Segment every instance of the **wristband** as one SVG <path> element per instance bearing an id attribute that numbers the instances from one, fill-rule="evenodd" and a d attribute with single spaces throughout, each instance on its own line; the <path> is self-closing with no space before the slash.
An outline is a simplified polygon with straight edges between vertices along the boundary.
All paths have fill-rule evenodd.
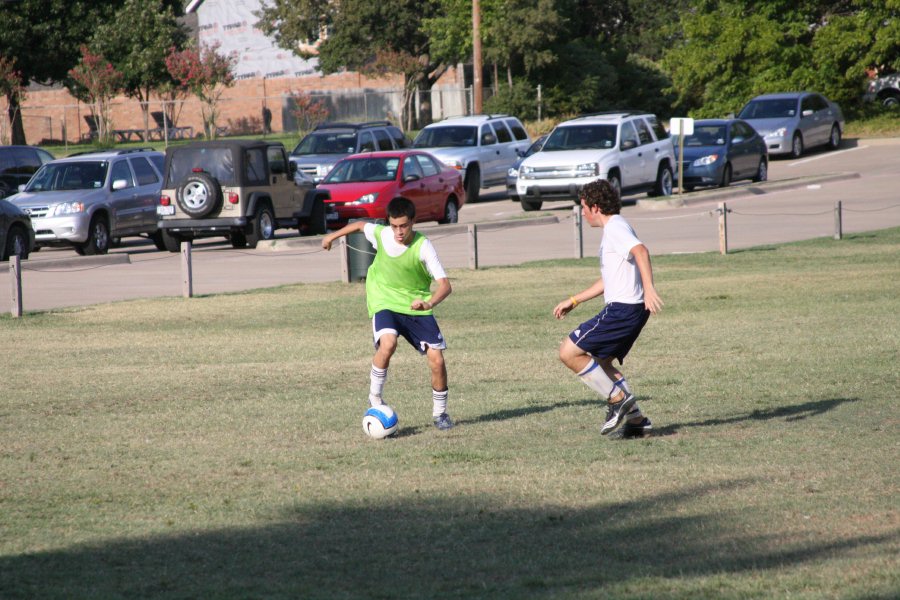
<path id="1" fill-rule="evenodd" d="M 576 307 L 579 303 L 574 297 L 575 296 L 570 296 L 570 300 L 572 303 L 572 308 Z"/>

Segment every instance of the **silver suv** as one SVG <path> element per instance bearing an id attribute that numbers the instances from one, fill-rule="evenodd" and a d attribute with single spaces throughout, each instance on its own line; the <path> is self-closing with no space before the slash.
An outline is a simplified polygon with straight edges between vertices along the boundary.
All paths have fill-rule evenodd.
<path id="1" fill-rule="evenodd" d="M 156 209 L 162 184 L 163 154 L 146 149 L 80 153 L 44 164 L 26 185 L 20 186 L 21 191 L 7 199 L 32 217 L 36 246 L 72 246 L 80 255 L 107 254 L 112 238 L 142 235 L 150 237 L 159 249 L 163 248 L 157 225 Z"/>
<path id="2" fill-rule="evenodd" d="M 373 121 L 362 123 L 350 123 L 334 122 L 321 124 L 302 139 L 290 154 L 289 161 L 297 166 L 298 179 L 304 175 L 316 183 L 320 183 L 338 161 L 345 157 L 356 153 L 405 148 L 410 145 L 409 141 L 400 129 L 394 126 L 388 121 Z"/>
<path id="3" fill-rule="evenodd" d="M 523 125 L 517 118 L 506 115 L 479 115 L 449 118 L 425 127 L 414 140 L 413 147 L 426 150 L 444 163 L 460 171 L 463 178 L 467 203 L 478 201 L 479 189 L 499 185 L 505 185 L 508 171 L 531 145 L 531 141 Z"/>
<path id="4" fill-rule="evenodd" d="M 671 139 L 654 115 L 631 112 L 613 112 L 585 116 L 560 123 L 551 133 L 540 150 L 524 160 L 519 168 L 516 190 L 524 210 L 539 210 L 544 199 L 571 199 L 577 202 L 579 189 L 590 181 L 600 178 L 606 179 L 621 193 L 647 191 L 650 195 L 671 196 L 673 184 L 674 147 Z"/>
<path id="5" fill-rule="evenodd" d="M 895 73 L 880 77 L 869 82 L 866 93 L 864 96 L 865 101 L 878 101 L 887 107 L 896 107 L 900 106 L 900 73 Z"/>

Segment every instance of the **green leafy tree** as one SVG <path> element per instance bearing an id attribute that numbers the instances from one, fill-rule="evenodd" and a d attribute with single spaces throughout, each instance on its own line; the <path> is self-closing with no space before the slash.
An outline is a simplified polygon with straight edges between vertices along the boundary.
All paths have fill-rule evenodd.
<path id="1" fill-rule="evenodd" d="M 0 3 L 0 56 L 16 60 L 16 67 L 25 83 L 33 81 L 44 84 L 62 83 L 67 79 L 69 70 L 78 63 L 80 45 L 88 42 L 96 27 L 111 17 L 116 7 L 121 4 L 123 0 L 21 0 Z M 12 144 L 27 144 L 19 110 L 19 97 L 6 95 L 9 105 L 9 116 L 12 122 Z"/>
<path id="2" fill-rule="evenodd" d="M 112 141 L 113 124 L 110 115 L 110 100 L 122 91 L 123 76 L 102 55 L 91 52 L 87 45 L 81 45 L 82 56 L 78 64 L 69 71 L 71 81 L 69 87 L 74 96 L 88 104 L 97 125 L 98 139 L 105 144 Z"/>
<path id="3" fill-rule="evenodd" d="M 201 101 L 201 114 L 207 139 L 214 139 L 218 134 L 216 123 L 219 115 L 218 103 L 225 88 L 233 86 L 235 81 L 233 71 L 238 57 L 232 55 L 226 56 L 218 53 L 219 44 L 215 43 L 198 49 L 190 48 L 182 50 L 172 47 L 165 60 L 168 71 L 178 86 L 188 90 Z"/>
<path id="4" fill-rule="evenodd" d="M 115 14 L 114 19 L 97 27 L 90 47 L 111 58 L 116 69 L 123 74 L 123 87 L 125 95 L 140 100 L 146 140 L 150 126 L 150 93 L 162 91 L 172 84 L 172 78 L 167 68 L 165 59 L 170 46 L 182 49 L 187 45 L 188 33 L 177 21 L 174 9 L 161 0 L 127 0 Z M 173 106 L 169 104 L 167 112 L 172 122 L 176 122 Z M 130 24 L 141 24 L 136 27 Z"/>
<path id="5" fill-rule="evenodd" d="M 14 108 L 15 112 L 9 115 L 9 128 L 0 124 L 0 144 L 7 144 L 11 143 L 11 126 L 14 121 L 22 102 L 24 101 L 26 93 L 24 83 L 20 72 L 16 67 L 16 59 L 0 56 L 0 94 L 15 101 L 10 101 L 10 106 Z"/>
<path id="6" fill-rule="evenodd" d="M 367 0 L 343 0 L 336 2 L 325 0 L 274 0 L 257 13 L 261 20 L 256 24 L 263 32 L 274 37 L 279 45 L 307 58 L 310 54 L 298 49 L 299 43 L 317 40 L 323 32 L 328 32 L 318 49 L 319 67 L 323 73 L 335 73 L 346 69 L 373 75 L 391 73 L 403 76 L 406 99 L 404 121 L 408 129 L 430 122 L 430 100 L 420 102 L 420 115 L 415 115 L 411 108 L 414 93 L 429 91 L 448 65 L 434 56 L 431 49 L 431 41 L 423 27 L 424 20 L 434 17 L 440 9 L 440 0 L 384 0 L 378 3 Z"/>

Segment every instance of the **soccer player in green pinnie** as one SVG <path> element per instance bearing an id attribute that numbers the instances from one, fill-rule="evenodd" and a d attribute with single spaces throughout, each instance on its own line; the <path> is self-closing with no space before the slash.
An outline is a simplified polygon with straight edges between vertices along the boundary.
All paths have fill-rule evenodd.
<path id="1" fill-rule="evenodd" d="M 421 354 L 426 355 L 431 372 L 434 426 L 443 431 L 454 427 L 447 411 L 448 393 L 447 372 L 443 354 L 446 344 L 432 310 L 452 292 L 451 285 L 432 244 L 425 236 L 413 229 L 416 211 L 413 202 L 401 197 L 390 201 L 387 208 L 388 226 L 359 221 L 353 222 L 323 237 L 322 248 L 330 250 L 334 241 L 351 233 L 362 231 L 376 251 L 375 258 L 367 273 L 366 290 L 368 312 L 372 322 L 375 349 L 370 376 L 369 402 L 373 407 L 383 404 L 383 391 L 391 358 L 396 350 L 399 336 L 403 337 Z M 437 289 L 431 293 L 432 280 L 436 281 Z"/>

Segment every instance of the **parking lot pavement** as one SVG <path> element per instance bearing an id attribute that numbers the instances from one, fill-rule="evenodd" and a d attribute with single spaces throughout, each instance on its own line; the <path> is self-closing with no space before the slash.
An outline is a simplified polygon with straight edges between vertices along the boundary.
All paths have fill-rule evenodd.
<path id="1" fill-rule="evenodd" d="M 797 161 L 776 161 L 770 171 L 776 174 L 768 184 L 753 184 L 753 189 L 723 200 L 715 195 L 720 191 L 692 193 L 690 202 L 678 207 L 666 202 L 655 210 L 643 209 L 635 197 L 622 210 L 654 255 L 690 252 L 715 252 L 719 249 L 717 205 L 723 201 L 727 203 L 730 250 L 834 235 L 835 228 L 834 206 L 841 201 L 844 234 L 900 226 L 900 195 L 896 190 L 900 167 L 896 160 L 900 139 L 888 143 L 856 145 L 845 152 L 819 153 Z M 182 292 L 181 255 L 157 251 L 147 239 L 126 239 L 124 246 L 113 250 L 112 255 L 126 253 L 131 263 L 95 264 L 66 249 L 44 249 L 23 262 L 23 308 L 28 311 L 102 303 L 133 298 L 169 296 L 179 298 Z M 500 191 L 488 190 L 480 202 L 464 206 L 459 215 L 462 227 L 422 224 L 421 228 L 432 239 L 447 269 L 468 269 L 470 262 L 470 241 L 465 224 L 507 220 L 522 222 L 537 215 L 551 218 L 516 227 L 481 227 L 478 236 L 479 268 L 554 258 L 571 258 L 578 255 L 574 204 L 569 201 L 547 202 L 542 212 L 525 214 Z M 288 284 L 340 281 L 342 272 L 340 252 L 323 252 L 317 238 L 298 238 L 282 229 L 275 243 L 252 250 L 234 250 L 224 239 L 198 240 L 192 252 L 195 295 L 235 291 Z M 600 240 L 601 229 L 582 228 L 582 255 L 594 256 Z M 10 290 L 11 280 L 8 268 L 0 267 L 0 288 Z M 8 313 L 11 295 L 7 292 L 0 304 L 0 311 Z M 837 173 L 859 173 L 855 176 L 833 177 Z"/>

